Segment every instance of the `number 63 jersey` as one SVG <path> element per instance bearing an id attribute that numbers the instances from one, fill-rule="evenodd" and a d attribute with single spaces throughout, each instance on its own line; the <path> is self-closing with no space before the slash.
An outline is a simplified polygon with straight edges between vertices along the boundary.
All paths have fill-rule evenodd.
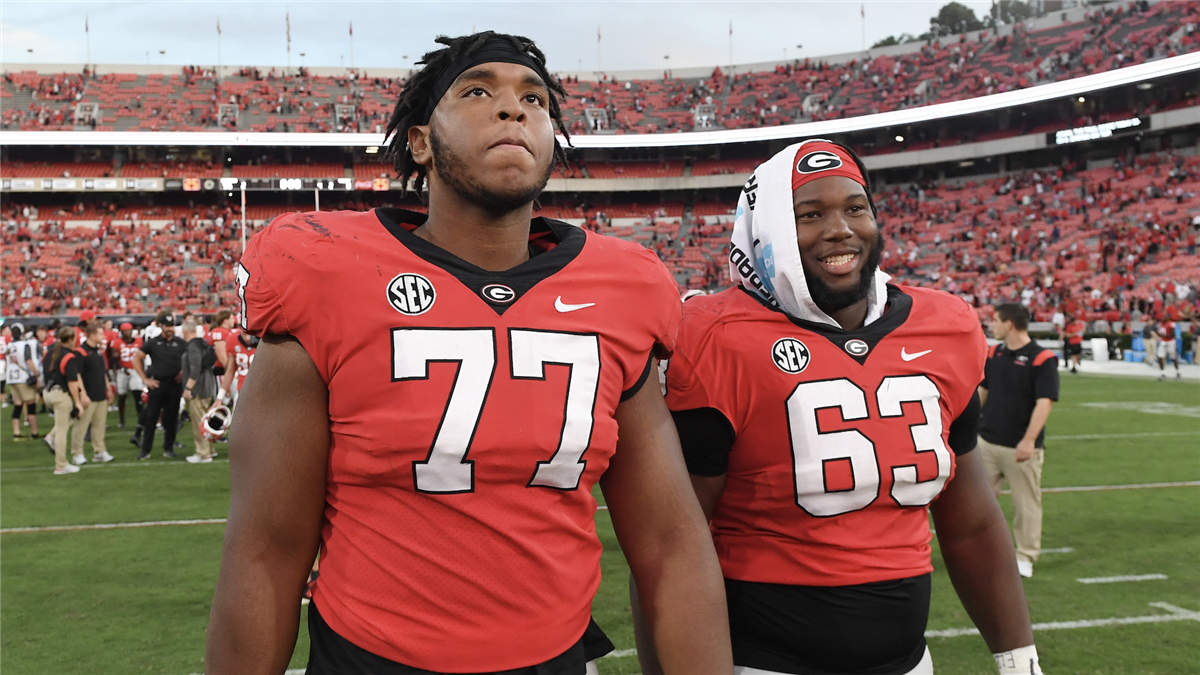
<path id="1" fill-rule="evenodd" d="M 742 288 L 688 300 L 677 346 L 667 371 L 667 402 L 672 411 L 715 409 L 729 422 L 736 437 L 727 457 L 726 483 L 710 524 L 725 577 L 737 580 L 807 586 L 844 586 L 912 577 L 931 571 L 927 508 L 954 475 L 955 457 L 949 446 L 951 424 L 966 410 L 982 377 L 986 343 L 974 311 L 957 297 L 931 290 L 889 285 L 888 309 L 878 320 L 855 331 L 795 319 L 764 305 Z"/>
<path id="2" fill-rule="evenodd" d="M 637 245 L 540 218 L 532 223 L 530 260 L 508 271 L 489 273 L 412 234 L 426 216 L 391 208 L 368 212 L 306 213 L 279 218 L 252 240 L 236 273 L 243 302 L 241 322 L 253 334 L 289 334 L 302 344 L 328 386 L 330 439 L 320 575 L 313 594 L 322 616 L 338 635 L 375 654 L 412 667 L 439 672 L 493 672 L 539 664 L 564 652 L 584 635 L 600 576 L 601 546 L 595 531 L 592 487 L 608 466 L 617 444 L 616 407 L 646 383 L 651 355 L 672 350 L 681 315 L 675 282 L 655 255 Z"/>

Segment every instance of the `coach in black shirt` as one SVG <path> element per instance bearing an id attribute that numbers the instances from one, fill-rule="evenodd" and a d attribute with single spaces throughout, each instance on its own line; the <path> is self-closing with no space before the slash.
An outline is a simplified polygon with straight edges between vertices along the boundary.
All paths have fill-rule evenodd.
<path id="1" fill-rule="evenodd" d="M 141 450 L 136 459 L 142 460 L 150 457 L 155 434 L 155 424 L 161 412 L 164 431 L 164 457 L 176 458 L 173 448 L 178 425 L 179 406 L 182 395 L 181 364 L 186 344 L 175 332 L 175 316 L 171 313 L 162 310 L 154 320 L 163 331 L 160 335 L 145 341 L 135 354 L 133 360 L 134 368 L 149 390 L 147 403 L 141 418 Z M 151 359 L 149 369 L 143 367 L 147 356 Z"/>
<path id="2" fill-rule="evenodd" d="M 1053 353 L 1039 346 L 1028 334 L 1029 312 L 1022 304 L 1002 304 L 995 308 L 991 329 L 994 337 L 1003 342 L 990 348 L 979 393 L 983 404 L 979 446 L 990 481 L 998 497 L 1005 477 L 1010 483 L 1014 511 L 1014 533 L 1018 570 L 1023 577 L 1030 577 L 1041 548 L 1042 514 L 1040 482 L 1044 457 L 1044 428 L 1053 404 L 1059 397 L 1058 359 Z"/>

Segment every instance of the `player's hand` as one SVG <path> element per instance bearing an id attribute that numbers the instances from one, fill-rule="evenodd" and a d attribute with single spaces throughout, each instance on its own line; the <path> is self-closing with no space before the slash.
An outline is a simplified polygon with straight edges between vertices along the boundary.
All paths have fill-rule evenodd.
<path id="1" fill-rule="evenodd" d="M 1016 446 L 1015 458 L 1017 462 L 1024 462 L 1033 457 L 1036 449 L 1034 444 L 1034 440 L 1022 439 Z"/>
<path id="2" fill-rule="evenodd" d="M 185 388 L 183 395 L 183 399 L 186 401 L 191 401 L 194 396 L 193 391 Z"/>
<path id="3" fill-rule="evenodd" d="M 216 396 L 215 401 L 219 403 L 225 403 L 228 396 L 228 392 L 222 388 L 218 390 Z"/>
<path id="4" fill-rule="evenodd" d="M 80 408 L 81 412 L 91 405 L 92 402 L 89 397 L 85 394 L 80 394 Z"/>
<path id="5" fill-rule="evenodd" d="M 151 378 L 147 378 L 144 382 L 147 388 L 152 390 L 158 388 L 160 384 L 158 380 Z"/>

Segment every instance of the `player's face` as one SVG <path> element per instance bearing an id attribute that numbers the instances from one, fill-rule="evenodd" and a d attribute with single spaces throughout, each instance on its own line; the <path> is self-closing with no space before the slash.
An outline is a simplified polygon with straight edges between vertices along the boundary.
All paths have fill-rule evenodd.
<path id="1" fill-rule="evenodd" d="M 132 339 L 133 332 L 132 329 L 126 329 L 121 331 L 121 335 L 124 340 L 128 340 Z"/>
<path id="2" fill-rule="evenodd" d="M 548 182 L 554 159 L 554 127 L 549 111 L 549 92 L 545 82 L 532 70 L 522 65 L 503 63 L 486 63 L 463 72 L 447 91 L 437 106 L 428 125 L 410 129 L 409 140 L 415 160 L 430 168 L 430 190 L 437 190 L 440 184 L 493 213 L 506 213 L 531 203 Z"/>
<path id="3" fill-rule="evenodd" d="M 220 326 L 223 328 L 228 329 L 233 327 L 234 323 L 234 318 L 232 315 L 223 320 Z"/>
<path id="4" fill-rule="evenodd" d="M 863 186 L 848 177 L 832 176 L 811 181 L 793 191 L 793 202 L 799 251 L 809 289 L 818 307 L 827 312 L 840 310 L 866 298 L 882 253 L 880 234 Z"/>
<path id="5" fill-rule="evenodd" d="M 176 330 L 174 325 L 167 324 L 169 325 L 161 325 L 162 333 L 162 337 L 166 340 L 170 340 L 174 338 Z"/>

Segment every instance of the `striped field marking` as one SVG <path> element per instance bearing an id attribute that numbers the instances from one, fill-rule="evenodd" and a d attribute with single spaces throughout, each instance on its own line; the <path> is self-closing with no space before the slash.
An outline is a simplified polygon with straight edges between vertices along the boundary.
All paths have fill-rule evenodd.
<path id="1" fill-rule="evenodd" d="M 1177 487 L 1200 487 L 1200 481 L 1184 481 L 1182 482 L 1172 482 L 1137 484 L 1109 485 L 1051 487 L 1041 489 L 1041 493 L 1059 493 L 1126 490 L 1170 488 Z M 1010 490 L 1003 490 L 1001 494 L 1011 494 Z"/>
<path id="2" fill-rule="evenodd" d="M 79 467 L 85 471 L 100 469 L 138 467 L 192 466 L 185 461 L 115 461 L 106 463 L 96 464 L 90 462 Z M 50 474 L 53 470 L 53 465 L 43 467 L 17 467 L 0 469 L 2 473 L 17 472 L 46 472 Z M 227 464 L 229 459 L 214 459 L 212 464 Z"/>
<path id="3" fill-rule="evenodd" d="M 1086 578 L 1077 578 L 1078 583 L 1089 584 L 1099 584 L 1129 582 L 1156 580 L 1163 580 L 1168 579 L 1167 575 L 1161 574 L 1147 574 L 1143 575 L 1128 575 L 1104 577 Z"/>
<path id="4" fill-rule="evenodd" d="M 1101 434 L 1066 435 L 1052 436 L 1047 436 L 1046 439 L 1054 441 L 1063 440 L 1098 440 L 1107 439 L 1130 438 L 1173 437 L 1200 435 L 1200 431 L 1182 431 L 1178 432 L 1147 432 L 1125 433 Z"/>
<path id="5" fill-rule="evenodd" d="M 1169 614 L 1164 614 L 1130 617 L 1122 617 L 1088 620 L 1041 623 L 1033 624 L 1032 628 L 1036 631 L 1073 629 L 1148 623 L 1160 623 L 1187 620 L 1200 621 L 1200 612 L 1191 611 L 1163 602 L 1151 602 L 1150 606 L 1165 610 Z M 978 635 L 979 631 L 975 628 L 962 628 L 930 631 L 926 631 L 925 636 L 929 638 L 934 637 L 945 638 L 972 635 Z"/>
<path id="6" fill-rule="evenodd" d="M 53 526 L 27 527 L 4 528 L 0 529 L 0 534 L 43 532 L 122 529 L 186 525 L 201 525 L 222 524 L 226 523 L 226 518 L 215 518 L 213 519 L 202 519 L 136 522 L 128 523 L 115 523 Z"/>
<path id="7" fill-rule="evenodd" d="M 1040 554 L 1060 554 L 1073 553 L 1074 549 L 1070 547 L 1064 547 L 1060 548 L 1045 548 L 1040 550 Z"/>

